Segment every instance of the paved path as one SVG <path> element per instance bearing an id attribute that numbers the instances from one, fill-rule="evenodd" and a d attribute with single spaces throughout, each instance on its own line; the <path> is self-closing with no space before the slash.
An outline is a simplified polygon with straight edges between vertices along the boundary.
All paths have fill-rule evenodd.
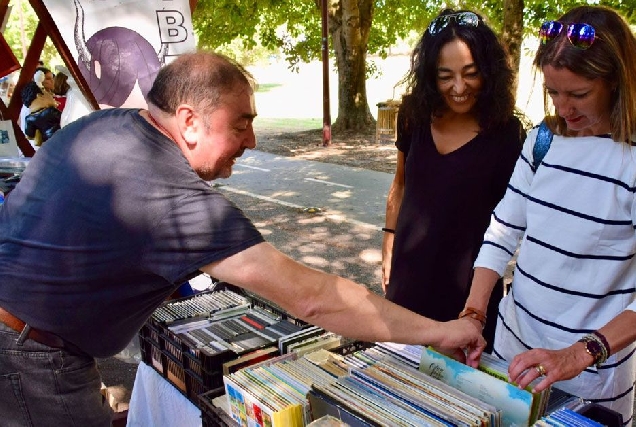
<path id="1" fill-rule="evenodd" d="M 259 151 L 248 151 L 235 165 L 233 175 L 227 180 L 215 181 L 215 185 L 228 192 L 246 195 L 265 201 L 296 209 L 315 207 L 320 208 L 323 214 L 335 220 L 368 227 L 379 231 L 384 224 L 386 196 L 394 175 L 363 169 L 279 156 Z"/>
<path id="2" fill-rule="evenodd" d="M 393 175 L 363 169 L 279 156 L 258 151 L 245 153 L 235 166 L 233 175 L 229 179 L 216 181 L 214 185 L 231 200 L 239 206 L 256 225 L 267 240 L 280 250 L 294 259 L 316 268 L 351 279 L 366 286 L 375 292 L 380 293 L 382 228 L 384 224 L 385 200 Z"/>

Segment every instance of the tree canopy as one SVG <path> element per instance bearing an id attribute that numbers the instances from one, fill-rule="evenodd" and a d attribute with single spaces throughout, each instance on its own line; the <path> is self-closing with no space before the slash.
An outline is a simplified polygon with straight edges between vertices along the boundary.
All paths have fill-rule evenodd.
<path id="1" fill-rule="evenodd" d="M 370 125 L 373 120 L 367 103 L 365 83 L 368 72 L 373 69 L 373 64 L 367 61 L 367 55 L 386 57 L 399 40 L 412 40 L 424 31 L 430 20 L 445 7 L 478 11 L 502 37 L 504 43 L 518 59 L 522 37 L 535 34 L 543 21 L 556 18 L 572 7 L 580 4 L 580 0 L 559 0 L 553 3 L 542 0 L 475 0 L 453 1 L 413 0 L 323 0 L 327 2 L 329 31 L 329 52 L 338 69 L 338 119 L 335 126 L 354 129 Z M 251 54 L 272 51 L 280 53 L 293 69 L 303 62 L 308 62 L 321 58 L 322 41 L 321 0 L 199 0 L 193 16 L 194 29 L 198 37 L 199 47 L 225 51 L 244 63 L 249 62 Z M 21 62 L 37 23 L 37 18 L 26 0 L 12 0 L 9 4 L 13 7 L 4 36 Z M 616 9 L 632 24 L 636 23 L 636 2 L 632 0 L 589 1 Z M 47 65 L 55 60 L 55 48 L 48 42 L 41 57 Z"/>
<path id="2" fill-rule="evenodd" d="M 328 9 L 330 41 L 330 56 L 334 57 L 338 68 L 339 106 L 335 127 L 354 129 L 369 125 L 372 120 L 367 103 L 364 83 L 369 66 L 366 60 L 368 54 L 386 57 L 398 40 L 407 38 L 414 32 L 421 34 L 433 17 L 446 7 L 478 11 L 501 36 L 504 44 L 508 46 L 518 68 L 522 37 L 531 34 L 536 34 L 541 23 L 548 19 L 555 19 L 569 9 L 580 4 L 580 0 L 560 0 L 556 2 L 541 0 L 473 0 L 443 2 L 428 0 L 326 0 Z M 320 58 L 322 46 L 320 0 L 200 0 L 192 17 L 200 48 L 218 49 L 238 42 L 245 52 L 258 46 L 281 52 L 292 69 L 299 64 Z M 596 3 L 617 9 L 632 23 L 636 22 L 636 3 L 632 0 L 603 0 Z"/>
<path id="3" fill-rule="evenodd" d="M 199 0 L 193 18 L 194 25 L 201 47 L 215 49 L 240 39 L 247 50 L 260 45 L 270 49 L 281 50 L 291 65 L 320 58 L 321 48 L 321 20 L 319 0 Z M 445 7 L 474 10 L 487 17 L 489 23 L 496 31 L 501 32 L 503 23 L 503 0 L 432 1 L 428 0 L 375 0 L 373 6 L 373 23 L 368 42 L 367 53 L 384 57 L 399 39 L 405 39 L 413 32 L 422 33 L 430 20 Z M 553 3 L 542 0 L 524 0 L 523 5 L 523 21 L 524 35 L 535 34 L 543 21 L 556 18 L 572 7 L 580 5 L 580 0 L 559 0 Z M 632 0 L 603 0 L 595 3 L 616 9 L 632 24 L 636 23 L 636 3 Z M 327 0 L 331 11 L 347 0 Z"/>

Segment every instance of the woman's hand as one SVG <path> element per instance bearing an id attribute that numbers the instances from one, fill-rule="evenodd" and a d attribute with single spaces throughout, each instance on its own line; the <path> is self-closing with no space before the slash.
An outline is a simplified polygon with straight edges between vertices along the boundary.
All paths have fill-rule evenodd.
<path id="1" fill-rule="evenodd" d="M 382 254 L 382 289 L 385 295 L 387 290 L 389 282 L 391 269 L 392 255 L 393 246 L 394 234 L 385 232 L 383 237 Z"/>
<path id="2" fill-rule="evenodd" d="M 442 338 L 439 345 L 432 345 L 436 350 L 472 367 L 476 368 L 479 363 L 480 357 L 486 345 L 486 341 L 481 334 L 481 324 L 477 321 L 473 319 L 462 318 L 461 319 L 440 323 Z"/>
<path id="3" fill-rule="evenodd" d="M 557 381 L 567 380 L 573 378 L 578 375 L 593 363 L 594 359 L 586 350 L 584 343 L 578 342 L 568 347 L 560 350 L 535 349 L 516 355 L 509 366 L 509 380 L 523 389 L 540 376 L 544 378 L 534 387 L 533 392 L 538 392 L 542 391 Z"/>

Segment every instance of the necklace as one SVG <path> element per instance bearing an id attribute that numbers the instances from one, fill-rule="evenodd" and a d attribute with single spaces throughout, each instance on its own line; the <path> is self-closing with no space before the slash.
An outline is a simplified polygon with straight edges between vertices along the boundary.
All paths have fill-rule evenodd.
<path id="1" fill-rule="evenodd" d="M 176 143 L 175 139 L 170 132 L 153 117 L 149 111 L 147 111 L 147 113 L 148 117 L 153 124 L 163 133 L 167 135 L 172 141 Z"/>

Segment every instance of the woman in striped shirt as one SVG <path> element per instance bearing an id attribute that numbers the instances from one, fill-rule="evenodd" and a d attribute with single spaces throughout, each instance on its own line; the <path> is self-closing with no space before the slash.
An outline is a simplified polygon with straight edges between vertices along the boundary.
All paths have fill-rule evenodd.
<path id="1" fill-rule="evenodd" d="M 534 63 L 543 73 L 547 116 L 545 133 L 538 127 L 530 131 L 504 197 L 495 209 L 475 266 L 475 273 L 465 310 L 477 323 L 485 310 L 492 288 L 520 244 L 511 292 L 500 303 L 493 353 L 510 362 L 509 377 L 522 388 L 539 377 L 535 390 L 542 390 L 551 385 L 622 413 L 624 424 L 631 424 L 636 370 L 635 344 L 636 338 L 636 147 L 636 40 L 628 25 L 615 11 L 601 6 L 581 6 L 570 10 L 558 20 L 545 22 L 540 31 L 541 41 Z M 535 165 L 533 148 L 537 142 L 548 151 L 540 164 Z"/>

